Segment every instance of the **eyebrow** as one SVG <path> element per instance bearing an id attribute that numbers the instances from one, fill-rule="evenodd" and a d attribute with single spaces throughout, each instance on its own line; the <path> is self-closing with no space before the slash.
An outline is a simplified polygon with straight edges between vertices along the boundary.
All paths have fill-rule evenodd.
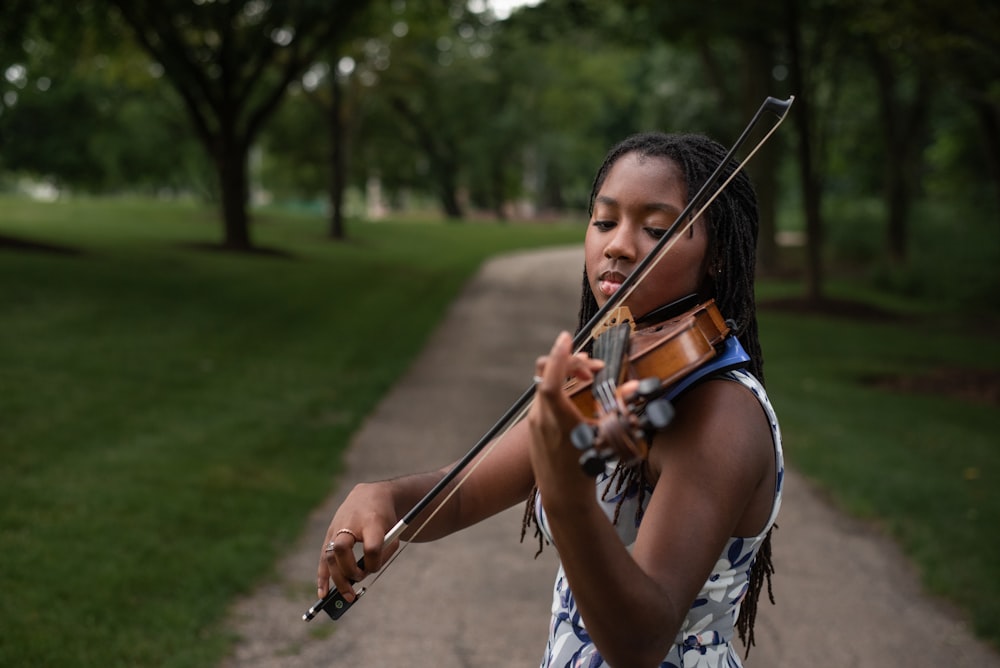
<path id="1" fill-rule="evenodd" d="M 642 208 L 647 211 L 661 211 L 678 217 L 682 210 L 674 206 L 664 202 L 649 202 L 643 204 Z M 595 204 L 603 204 L 613 206 L 618 206 L 619 202 L 612 197 L 599 195 L 595 199 Z"/>

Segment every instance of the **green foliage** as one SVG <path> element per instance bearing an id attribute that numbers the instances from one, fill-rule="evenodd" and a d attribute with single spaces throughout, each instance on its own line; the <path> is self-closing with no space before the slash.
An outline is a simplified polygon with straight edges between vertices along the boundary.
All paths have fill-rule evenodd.
<path id="1" fill-rule="evenodd" d="M 916 203 L 913 215 L 909 261 L 902 265 L 892 263 L 885 254 L 885 208 L 882 201 L 870 198 L 847 200 L 838 198 L 829 200 L 826 214 L 829 222 L 826 249 L 833 276 L 852 276 L 863 279 L 879 290 L 926 301 L 943 311 L 979 312 L 989 316 L 1000 315 L 1000 274 L 992 269 L 1000 263 L 1000 231 L 989 217 L 979 212 L 989 206 L 976 207 L 974 202 L 957 202 L 921 200 Z"/>
<path id="2" fill-rule="evenodd" d="M 378 399 L 408 365 L 449 302 L 482 259 L 500 250 L 579 240 L 579 228 L 560 226 L 445 226 L 438 224 L 352 224 L 350 245 L 322 242 L 324 221 L 316 217 L 262 212 L 260 240 L 287 254 L 226 254 L 205 249 L 214 236 L 211 211 L 188 205 L 157 205 L 135 200 L 84 200 L 39 204 L 6 197 L 0 203 L 0 234 L 77 249 L 76 255 L 16 251 L 0 245 L 4 324 L 0 333 L 0 551 L 3 555 L 0 571 L 0 664 L 7 666 L 213 666 L 231 641 L 219 625 L 230 601 L 262 579 L 300 530 L 306 515 L 331 489 L 345 444 Z"/>
<path id="3" fill-rule="evenodd" d="M 101 113 L 92 87 L 77 81 L 59 81 L 52 89 L 40 90 L 36 87 L 22 89 L 15 106 L 7 110 L 3 117 L 3 131 L 4 140 L 3 163 L 5 168 L 54 177 L 60 181 L 94 187 L 99 183 L 100 175 L 93 168 L 99 157 L 91 139 L 95 135 L 108 130 L 107 118 Z M 59 133 L 53 133 L 52 128 L 64 127 Z"/>
<path id="4" fill-rule="evenodd" d="M 260 164 L 254 176 L 259 177 L 259 185 L 280 200 L 300 198 L 326 198 L 330 180 L 330 146 L 326 115 L 328 111 L 311 95 L 297 89 L 289 94 L 262 135 L 260 145 Z"/>
<path id="5" fill-rule="evenodd" d="M 206 161 L 182 116 L 181 103 L 162 79 L 160 70 L 124 38 L 116 22 L 94 17 L 94 6 L 83 2 L 74 13 L 51 12 L 40 8 L 31 13 L 22 48 L 9 56 L 11 62 L 0 90 L 6 85 L 0 104 L 0 168 L 17 175 L 52 182 L 65 191 L 88 192 L 209 192 L 212 188 Z"/>

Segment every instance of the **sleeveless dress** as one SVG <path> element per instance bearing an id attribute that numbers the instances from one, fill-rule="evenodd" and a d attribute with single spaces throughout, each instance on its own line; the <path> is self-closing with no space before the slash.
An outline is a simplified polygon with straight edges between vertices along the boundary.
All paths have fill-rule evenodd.
<path id="1" fill-rule="evenodd" d="M 660 664 L 661 668 L 741 668 L 742 664 L 733 644 L 735 622 L 748 587 L 750 570 L 766 534 L 774 524 L 780 507 L 784 472 L 780 432 L 776 416 L 762 386 L 752 375 L 739 369 L 719 375 L 743 385 L 755 395 L 765 412 L 772 431 L 776 462 L 776 487 L 771 514 L 763 531 L 755 537 L 729 539 L 710 575 L 692 605 L 668 654 Z M 596 668 L 607 665 L 592 643 L 578 611 L 561 565 L 554 586 L 550 632 L 541 668 Z M 615 529 L 627 547 L 634 544 L 641 520 L 635 520 L 638 501 L 638 490 L 634 488 L 622 492 L 626 497 Z M 597 494 L 603 509 L 610 519 L 621 495 L 600 500 L 601 496 L 614 469 L 614 463 L 609 463 L 605 471 L 597 477 Z M 535 517 L 545 537 L 551 542 L 551 535 L 539 498 Z M 645 500 L 649 498 L 652 488 L 648 486 Z"/>

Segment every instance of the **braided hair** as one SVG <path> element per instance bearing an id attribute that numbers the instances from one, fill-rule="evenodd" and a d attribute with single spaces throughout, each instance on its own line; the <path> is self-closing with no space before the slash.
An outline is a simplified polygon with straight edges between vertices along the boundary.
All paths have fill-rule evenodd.
<path id="1" fill-rule="evenodd" d="M 711 270 L 700 291 L 703 297 L 713 297 L 736 337 L 750 357 L 749 370 L 763 385 L 763 356 L 759 340 L 754 291 L 758 214 L 756 195 L 748 177 L 742 171 L 729 183 L 704 214 L 708 236 L 706 264 Z M 688 198 L 700 189 L 725 157 L 727 149 L 703 135 L 648 132 L 629 136 L 609 151 L 595 177 L 591 191 L 588 214 L 592 214 L 595 200 L 611 169 L 621 157 L 634 152 L 644 158 L 654 157 L 665 158 L 675 163 L 685 177 Z M 774 602 L 770 578 L 774 571 L 771 557 L 771 533 L 769 529 L 751 569 L 748 589 L 735 627 L 748 650 L 754 643 L 753 629 L 759 595 L 766 581 L 770 601 Z M 625 467 L 619 464 L 603 494 L 617 493 L 624 487 L 636 486 L 639 496 L 638 508 L 644 507 L 643 498 L 647 487 L 644 466 Z M 583 328 L 599 310 L 584 268 L 577 332 Z M 521 535 L 522 542 L 529 527 L 534 521 L 537 488 L 532 490 L 526 505 Z M 736 162 L 730 161 L 711 188 L 725 181 L 736 170 Z M 535 531 L 541 553 L 543 543 L 542 534 L 536 525 Z M 619 507 L 613 518 L 617 523 Z"/>

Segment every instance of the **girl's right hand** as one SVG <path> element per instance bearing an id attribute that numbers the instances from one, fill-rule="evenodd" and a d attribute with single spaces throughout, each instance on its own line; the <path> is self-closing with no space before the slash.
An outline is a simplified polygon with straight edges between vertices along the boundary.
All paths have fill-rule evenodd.
<path id="1" fill-rule="evenodd" d="M 384 541 L 385 534 L 396 524 L 397 517 L 389 483 L 360 483 L 351 492 L 336 512 L 328 527 L 320 552 L 317 574 L 317 593 L 319 598 L 325 597 L 330 590 L 331 582 L 347 601 L 352 602 L 355 598 L 352 582 L 359 582 L 371 573 L 377 572 L 397 548 L 398 542 L 385 546 Z M 360 542 L 363 547 L 363 569 L 359 566 L 354 547 Z"/>

